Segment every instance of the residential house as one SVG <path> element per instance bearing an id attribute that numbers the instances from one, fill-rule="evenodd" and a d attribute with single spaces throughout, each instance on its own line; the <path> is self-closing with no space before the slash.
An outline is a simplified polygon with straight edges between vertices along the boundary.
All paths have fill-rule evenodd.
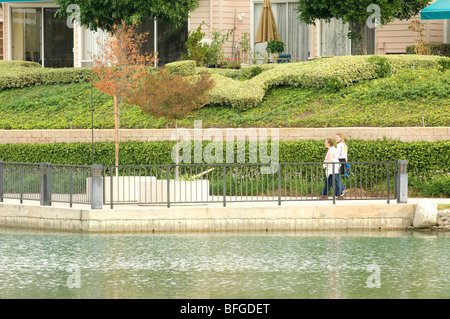
<path id="1" fill-rule="evenodd" d="M 54 1 L 43 1 L 31 0 L 27 1 L 11 0 L 3 3 L 3 7 L 0 11 L 0 58 L 8 60 L 23 60 L 36 61 L 46 67 L 80 67 L 93 65 L 93 58 L 108 35 L 103 32 L 93 32 L 77 25 L 71 27 L 66 20 L 53 17 L 58 7 Z M 236 57 L 242 53 L 240 44 L 245 34 L 249 36 L 252 52 L 265 52 L 264 44 L 253 44 L 263 6 L 263 0 L 199 0 L 199 7 L 190 14 L 189 20 L 180 29 L 172 30 L 162 21 L 148 21 L 140 26 L 140 31 L 149 32 L 149 40 L 146 44 L 146 50 L 151 52 L 156 51 L 162 64 L 181 59 L 180 52 L 184 50 L 184 44 L 190 31 L 195 31 L 202 22 L 202 31 L 206 33 L 205 38 L 211 38 L 213 31 L 235 30 L 224 46 L 225 56 L 230 57 L 233 53 Z M 348 26 L 336 20 L 330 22 L 318 21 L 315 26 L 298 23 L 297 0 L 271 0 L 272 8 L 281 37 L 285 45 L 285 52 L 300 60 L 305 60 L 310 56 L 323 56 L 356 54 L 355 44 L 347 38 Z M 392 54 L 405 53 L 408 45 L 414 44 L 414 33 L 408 29 L 410 21 L 395 21 L 378 29 L 368 29 L 368 54 Z M 424 40 L 431 43 L 450 42 L 450 24 L 448 20 L 423 21 L 425 27 Z"/>
<path id="2" fill-rule="evenodd" d="M 298 22 L 296 9 L 298 0 L 271 0 L 272 8 L 281 37 L 285 44 L 285 52 L 303 61 L 309 56 L 324 56 L 357 54 L 357 48 L 347 36 L 349 30 L 347 25 L 335 19 L 328 23 L 317 21 L 315 26 L 307 26 Z M 191 13 L 190 24 L 190 30 L 195 30 L 203 20 L 207 26 L 203 31 L 224 30 L 236 27 L 236 38 L 241 38 L 243 33 L 248 32 L 252 44 L 256 34 L 264 0 L 200 0 L 200 5 L 198 9 Z M 397 54 L 406 52 L 406 47 L 415 43 L 414 33 L 407 29 L 412 20 L 420 20 L 420 17 L 414 17 L 409 20 L 402 21 L 396 20 L 389 24 L 378 29 L 366 29 L 368 41 L 367 45 L 369 54 Z M 424 40 L 431 43 L 450 43 L 450 22 L 446 20 L 422 21 L 425 27 Z M 225 47 L 225 53 L 229 55 L 233 52 L 232 48 L 233 44 L 230 40 Z M 258 50 L 264 50 L 264 47 L 252 46 L 253 51 Z M 239 16 L 243 19 L 235 19 Z"/>
<path id="3" fill-rule="evenodd" d="M 20 60 L 37 62 L 46 67 L 75 67 L 92 66 L 94 58 L 99 54 L 101 46 L 107 38 L 107 33 L 102 31 L 95 32 L 64 19 L 54 17 L 58 7 L 55 1 L 43 1 L 31 0 L 27 1 L 12 0 L 4 2 L 0 12 L 0 22 L 3 27 L 0 38 L 0 45 L 3 39 L 3 59 L 8 60 Z M 145 44 L 146 50 L 151 52 L 158 51 L 161 64 L 181 59 L 181 52 L 188 35 L 188 20 L 181 28 L 176 30 L 170 29 L 164 21 L 151 20 L 144 23 L 140 26 L 139 31 L 149 33 L 149 41 Z"/>

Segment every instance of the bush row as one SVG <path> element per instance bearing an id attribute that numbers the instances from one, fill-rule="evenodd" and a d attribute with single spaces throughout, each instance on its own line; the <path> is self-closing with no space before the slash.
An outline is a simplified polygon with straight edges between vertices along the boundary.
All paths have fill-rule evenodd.
<path id="1" fill-rule="evenodd" d="M 428 142 L 403 142 L 390 140 L 365 141 L 361 140 L 351 140 L 347 142 L 349 149 L 348 157 L 350 162 L 368 161 L 372 162 L 391 161 L 396 161 L 400 159 L 405 159 L 409 160 L 408 170 L 417 174 L 426 174 L 434 170 L 443 170 L 448 173 L 450 169 L 450 141 Z M 6 144 L 0 145 L 0 159 L 6 162 L 19 162 L 34 163 L 49 162 L 57 164 L 91 165 L 92 147 L 91 143 L 56 143 L 54 144 Z M 166 142 L 122 142 L 119 149 L 120 165 L 146 165 L 173 164 L 171 157 L 171 152 L 175 142 L 168 141 Z M 326 152 L 323 141 L 309 140 L 298 140 L 300 141 L 279 142 L 279 162 L 286 163 L 323 162 Z M 94 151 L 95 163 L 105 165 L 114 165 L 115 153 L 115 144 L 111 141 L 101 143 L 94 143 Z M 224 164 L 226 161 L 226 146 L 223 145 Z M 247 143 L 246 148 L 246 158 L 249 159 L 249 148 Z M 203 142 L 203 151 L 209 143 Z M 270 143 L 267 147 L 269 154 L 271 149 Z M 193 143 L 190 150 L 194 151 Z"/>
<path id="2" fill-rule="evenodd" d="M 438 55 L 443 56 L 450 57 L 450 43 L 427 43 L 426 42 L 425 47 L 429 48 L 430 50 L 431 55 Z M 413 45 L 411 46 L 407 46 L 406 49 L 406 53 L 409 54 L 415 54 L 414 50 L 415 46 Z"/>
<path id="3" fill-rule="evenodd" d="M 268 88 L 276 86 L 289 86 L 309 88 L 325 88 L 335 92 L 343 87 L 359 82 L 383 77 L 400 71 L 404 69 L 443 69 L 450 59 L 434 56 L 403 55 L 405 56 L 352 56 L 336 57 L 317 60 L 310 62 L 304 62 L 281 64 L 261 72 L 247 81 L 237 81 L 232 78 L 217 74 L 212 74 L 216 85 L 210 95 L 210 104 L 217 105 L 228 105 L 240 109 L 246 109 L 258 105 L 262 100 Z"/>
<path id="4" fill-rule="evenodd" d="M 92 80 L 93 76 L 92 68 L 72 68 L 50 69 L 39 67 L 28 66 L 20 64 L 18 66 L 14 64 L 4 67 L 2 62 L 0 65 L 0 91 L 13 88 L 22 88 L 26 86 L 39 85 L 44 85 L 66 83 L 75 83 L 88 82 Z M 32 63 L 30 62 L 22 62 L 25 63 Z"/>
<path id="5" fill-rule="evenodd" d="M 10 60 L 0 60 L 0 69 L 9 68 L 25 67 L 32 68 L 41 68 L 41 65 L 37 63 L 33 62 L 26 61 Z"/>

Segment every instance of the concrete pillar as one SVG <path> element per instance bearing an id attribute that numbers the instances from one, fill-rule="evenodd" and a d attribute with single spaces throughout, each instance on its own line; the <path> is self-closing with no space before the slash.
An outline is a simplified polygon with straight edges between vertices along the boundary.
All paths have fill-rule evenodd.
<path id="1" fill-rule="evenodd" d="M 3 175 L 4 163 L 1 159 L 0 161 L 0 202 L 3 202 L 4 187 L 3 184 Z"/>
<path id="2" fill-rule="evenodd" d="M 42 163 L 40 164 L 41 176 L 41 190 L 40 205 L 45 206 L 51 206 L 51 194 L 52 190 L 51 185 L 51 174 L 52 170 L 51 163 Z"/>
<path id="3" fill-rule="evenodd" d="M 399 160 L 398 163 L 398 188 L 397 199 L 397 203 L 407 203 L 408 193 L 408 174 L 407 169 L 408 161 L 406 160 Z"/>
<path id="4" fill-rule="evenodd" d="M 91 191 L 92 189 L 91 200 L 91 208 L 94 209 L 102 209 L 103 207 L 103 178 L 102 174 L 103 168 L 101 165 L 93 165 L 91 166 L 92 178 L 92 184 Z"/>

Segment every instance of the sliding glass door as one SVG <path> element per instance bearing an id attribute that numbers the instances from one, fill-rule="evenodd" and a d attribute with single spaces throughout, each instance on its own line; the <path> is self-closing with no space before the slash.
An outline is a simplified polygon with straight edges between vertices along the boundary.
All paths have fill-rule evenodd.
<path id="1" fill-rule="evenodd" d="M 66 20 L 55 17 L 57 9 L 55 8 L 44 8 L 44 66 L 53 68 L 74 67 L 74 60 L 73 45 L 74 41 L 73 36 L 73 29 L 67 27 Z"/>
<path id="2" fill-rule="evenodd" d="M 12 59 L 15 60 L 31 61 L 39 63 L 42 63 L 40 58 L 42 54 L 41 50 L 42 44 L 42 10 L 39 8 L 12 8 Z"/>
<path id="3" fill-rule="evenodd" d="M 310 29 L 308 25 L 299 22 L 297 18 L 298 14 L 295 9 L 298 5 L 298 1 L 289 0 L 284 2 L 273 2 L 271 3 L 274 16 L 281 38 L 285 45 L 285 49 L 284 53 L 291 54 L 291 57 L 297 60 L 307 60 L 310 49 Z M 254 2 L 254 15 L 253 28 L 254 34 L 256 34 L 263 8 L 263 2 Z M 255 44 L 254 51 L 264 55 L 266 48 L 266 43 L 258 43 L 260 44 Z"/>
<path id="4" fill-rule="evenodd" d="M 46 67 L 60 68 L 63 67 L 73 67 L 74 63 L 73 42 L 74 44 L 73 29 L 67 28 L 66 19 L 55 18 L 56 8 L 17 8 L 13 7 L 11 10 L 11 28 L 12 42 L 11 40 L 12 60 L 34 61 Z"/>

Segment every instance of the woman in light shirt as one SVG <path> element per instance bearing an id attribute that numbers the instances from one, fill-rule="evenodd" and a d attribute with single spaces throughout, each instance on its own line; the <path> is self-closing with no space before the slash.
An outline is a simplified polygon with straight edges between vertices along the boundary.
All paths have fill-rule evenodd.
<path id="1" fill-rule="evenodd" d="M 320 199 L 327 199 L 329 190 L 332 186 L 333 180 L 333 172 L 335 177 L 339 175 L 339 164 L 331 164 L 334 163 L 339 162 L 338 157 L 338 153 L 336 148 L 334 145 L 334 141 L 330 138 L 326 138 L 325 145 L 328 150 L 325 158 L 323 166 L 326 170 L 327 179 L 325 181 L 325 185 L 320 197 Z M 340 194 L 338 192 L 337 182 L 334 191 L 337 198 Z"/>
<path id="2" fill-rule="evenodd" d="M 346 163 L 348 160 L 347 154 L 348 150 L 348 148 L 344 140 L 344 137 L 342 133 L 338 133 L 336 136 L 338 159 L 339 161 L 345 163 L 340 165 L 339 176 L 336 177 L 336 186 L 339 196 L 339 198 L 343 198 L 346 192 L 344 185 L 343 185 L 341 177 L 346 175 L 345 174 L 345 169 Z"/>

